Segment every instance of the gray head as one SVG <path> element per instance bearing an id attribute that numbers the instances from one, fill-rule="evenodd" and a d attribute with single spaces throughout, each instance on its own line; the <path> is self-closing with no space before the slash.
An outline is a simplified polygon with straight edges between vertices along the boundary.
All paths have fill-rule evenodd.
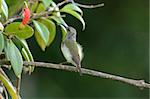
<path id="1" fill-rule="evenodd" d="M 75 29 L 72 27 L 68 27 L 68 31 L 66 39 L 67 38 L 68 40 L 72 40 L 76 41 L 76 34 L 77 34 Z"/>

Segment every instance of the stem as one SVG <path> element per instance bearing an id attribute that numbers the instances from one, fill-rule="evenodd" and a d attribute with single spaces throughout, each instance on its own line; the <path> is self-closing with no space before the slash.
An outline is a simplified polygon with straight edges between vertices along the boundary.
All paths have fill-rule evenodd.
<path id="1" fill-rule="evenodd" d="M 17 94 L 19 97 L 20 91 L 21 79 L 21 77 L 19 77 L 17 78 L 16 89 Z"/>
<path id="2" fill-rule="evenodd" d="M 104 6 L 104 3 L 93 5 L 88 5 L 77 3 L 75 3 L 76 5 L 80 7 L 85 8 L 91 9 L 100 7 Z"/>

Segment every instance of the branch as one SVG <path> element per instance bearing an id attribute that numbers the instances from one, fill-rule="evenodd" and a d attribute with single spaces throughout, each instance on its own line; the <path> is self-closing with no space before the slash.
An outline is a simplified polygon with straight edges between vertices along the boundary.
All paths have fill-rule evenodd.
<path id="1" fill-rule="evenodd" d="M 84 8 L 93 9 L 94 8 L 103 7 L 104 5 L 104 3 L 102 3 L 94 5 L 87 5 L 78 3 L 74 3 L 78 6 Z"/>
<path id="2" fill-rule="evenodd" d="M 149 88 L 150 90 L 150 84 L 145 82 L 143 81 L 145 80 L 139 80 L 131 79 L 123 77 L 110 74 L 101 72 L 99 71 L 97 71 L 89 69 L 81 68 L 83 74 L 90 75 L 90 76 L 94 76 L 102 78 L 114 80 L 122 82 L 128 84 L 135 86 L 141 89 L 145 88 Z M 76 67 L 71 66 L 67 65 L 55 64 L 51 63 L 37 62 L 27 62 L 25 60 L 23 65 L 27 67 L 30 66 L 41 67 L 46 68 L 50 68 L 64 70 L 68 71 L 77 72 L 77 71 Z M 5 60 L 0 60 L 0 65 L 6 65 L 4 66 L 9 65 L 10 65 L 10 62 Z"/>

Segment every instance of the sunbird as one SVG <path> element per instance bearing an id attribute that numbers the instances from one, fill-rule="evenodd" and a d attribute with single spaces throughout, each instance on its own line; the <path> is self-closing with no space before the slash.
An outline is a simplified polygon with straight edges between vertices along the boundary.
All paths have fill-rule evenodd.
<path id="1" fill-rule="evenodd" d="M 80 44 L 76 42 L 76 34 L 77 34 L 75 29 L 72 27 L 68 27 L 66 36 L 65 37 L 61 44 L 61 48 L 62 52 L 68 63 L 70 63 L 77 67 L 77 69 L 80 74 L 81 75 L 82 75 L 81 66 L 81 61 L 83 58 L 83 53 L 82 48 Z"/>

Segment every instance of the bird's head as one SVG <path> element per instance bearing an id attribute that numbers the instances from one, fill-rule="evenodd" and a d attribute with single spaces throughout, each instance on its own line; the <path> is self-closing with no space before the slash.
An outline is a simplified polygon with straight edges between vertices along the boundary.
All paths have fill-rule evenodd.
<path id="1" fill-rule="evenodd" d="M 68 27 L 67 38 L 67 39 L 71 40 L 75 40 L 76 42 L 76 34 L 77 34 L 75 29 L 72 27 Z"/>

